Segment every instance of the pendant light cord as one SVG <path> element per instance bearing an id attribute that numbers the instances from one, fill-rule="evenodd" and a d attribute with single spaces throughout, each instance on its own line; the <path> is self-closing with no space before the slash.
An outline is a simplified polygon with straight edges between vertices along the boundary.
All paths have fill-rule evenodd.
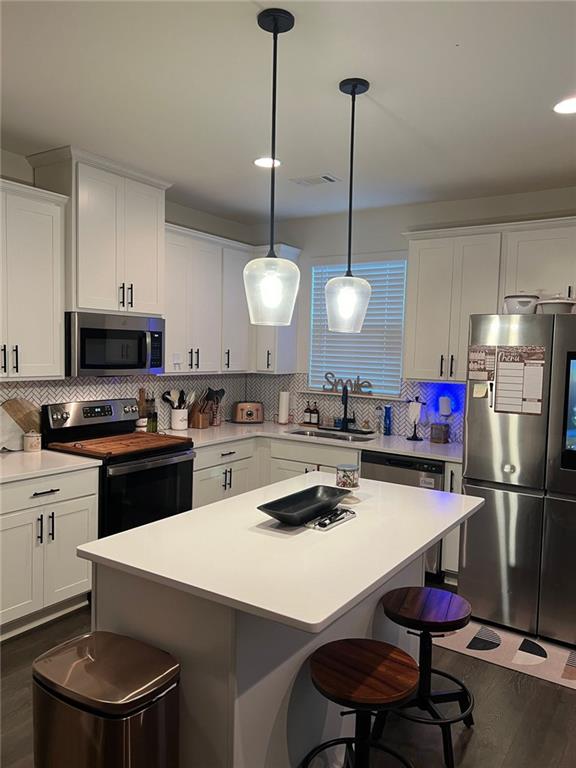
<path id="1" fill-rule="evenodd" d="M 273 58 L 272 81 L 272 125 L 271 148 L 271 158 L 272 162 L 270 190 L 270 229 L 269 248 L 268 257 L 277 257 L 274 249 L 275 233 L 275 174 L 276 170 L 275 166 L 276 154 L 276 114 L 277 92 L 277 56 L 278 34 L 276 25 L 273 32 Z"/>
<path id="2" fill-rule="evenodd" d="M 353 183 L 354 161 L 354 146 L 355 124 L 356 90 L 356 86 L 354 86 L 351 93 L 352 106 L 351 111 L 350 157 L 349 172 L 349 195 L 348 218 L 348 243 L 347 266 L 346 277 L 352 276 L 351 264 L 352 260 L 352 222 L 353 200 Z"/>

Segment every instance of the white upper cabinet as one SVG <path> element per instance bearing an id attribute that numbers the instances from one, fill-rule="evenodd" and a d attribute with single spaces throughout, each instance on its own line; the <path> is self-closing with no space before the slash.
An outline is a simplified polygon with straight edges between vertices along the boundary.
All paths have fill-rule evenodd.
<path id="1" fill-rule="evenodd" d="M 125 260 L 126 300 L 129 309 L 141 314 L 162 314 L 164 310 L 165 248 L 165 199 L 164 190 L 126 178 L 125 183 Z"/>
<path id="2" fill-rule="evenodd" d="M 67 147 L 30 156 L 28 160 L 34 169 L 35 185 L 69 195 L 71 202 L 67 225 L 66 309 L 111 312 L 130 312 L 145 314 L 163 314 L 165 261 L 164 248 L 164 200 L 167 183 L 99 157 Z"/>
<path id="3" fill-rule="evenodd" d="M 189 284 L 190 295 L 189 308 L 189 321 L 193 372 L 219 372 L 221 365 L 222 296 L 222 249 L 215 244 L 199 239 L 191 238 L 189 255 L 190 259 L 188 267 L 190 273 Z"/>
<path id="4" fill-rule="evenodd" d="M 404 377 L 408 379 L 465 381 L 466 375 L 469 318 L 472 313 L 497 313 L 500 264 L 500 233 L 422 239 L 410 241 L 405 323 Z"/>
<path id="5" fill-rule="evenodd" d="M 124 273 L 123 243 L 124 221 L 124 179 L 118 175 L 79 162 L 78 166 L 77 239 L 78 244 L 77 263 L 77 306 L 83 309 L 118 310 L 125 301 L 125 285 L 121 296 L 121 286 Z"/>
<path id="6" fill-rule="evenodd" d="M 576 223 L 566 226 L 553 226 L 521 231 L 506 232 L 503 237 L 504 273 L 504 288 L 502 296 L 520 291 L 535 293 L 541 296 L 551 296 L 557 293 L 574 297 L 576 285 Z"/>
<path id="7" fill-rule="evenodd" d="M 191 297 L 191 290 L 188 285 L 190 276 L 188 265 L 190 260 L 189 247 L 189 241 L 186 236 L 167 228 L 166 233 L 166 271 L 165 294 L 165 321 L 166 327 L 165 350 L 165 373 L 189 373 L 192 369 L 192 347 L 190 339 L 189 314 L 189 301 Z"/>
<path id="8" fill-rule="evenodd" d="M 2 192 L 2 254 L 0 260 L 0 374 L 2 378 L 27 379 L 62 378 L 64 374 L 64 220 L 66 197 L 19 184 L 2 181 L 0 185 Z"/>
<path id="9" fill-rule="evenodd" d="M 222 358 L 221 365 L 222 371 L 247 371 L 251 369 L 251 342 L 252 336 L 247 303 L 244 289 L 243 276 L 244 266 L 252 259 L 252 254 L 247 252 L 225 247 L 223 251 L 222 298 Z"/>

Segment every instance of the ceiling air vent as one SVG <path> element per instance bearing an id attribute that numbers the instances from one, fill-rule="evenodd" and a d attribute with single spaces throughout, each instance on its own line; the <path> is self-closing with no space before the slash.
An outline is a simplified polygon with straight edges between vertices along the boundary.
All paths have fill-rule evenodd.
<path id="1" fill-rule="evenodd" d="M 315 186 L 323 184 L 329 184 L 342 181 L 343 180 L 331 173 L 326 173 L 321 175 L 315 176 L 304 177 L 289 179 L 296 184 L 307 187 Z"/>

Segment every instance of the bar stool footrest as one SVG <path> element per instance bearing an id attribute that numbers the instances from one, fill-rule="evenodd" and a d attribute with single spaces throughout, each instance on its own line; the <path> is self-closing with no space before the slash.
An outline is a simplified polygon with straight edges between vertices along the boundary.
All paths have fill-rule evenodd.
<path id="1" fill-rule="evenodd" d="M 300 764 L 299 768 L 308 768 L 311 764 L 312 760 L 325 750 L 337 746 L 355 747 L 357 740 L 353 737 L 340 737 L 342 738 L 333 739 L 325 742 L 312 749 L 306 756 Z M 393 757 L 405 768 L 414 768 L 414 765 L 402 755 L 391 748 L 369 740 L 365 745 L 374 750 L 388 754 Z"/>
<path id="2" fill-rule="evenodd" d="M 424 700 L 414 699 L 410 701 L 401 708 L 394 710 L 397 715 L 403 718 L 420 724 L 441 726 L 453 724 L 464 721 L 468 728 L 473 724 L 472 714 L 474 707 L 474 696 L 461 680 L 446 672 L 433 668 L 432 673 L 456 684 L 459 688 L 449 691 L 431 691 L 429 696 Z M 451 703 L 460 702 L 461 712 L 451 717 L 438 716 L 439 711 L 434 704 Z M 431 714 L 428 718 L 405 711 L 416 707 Z"/>

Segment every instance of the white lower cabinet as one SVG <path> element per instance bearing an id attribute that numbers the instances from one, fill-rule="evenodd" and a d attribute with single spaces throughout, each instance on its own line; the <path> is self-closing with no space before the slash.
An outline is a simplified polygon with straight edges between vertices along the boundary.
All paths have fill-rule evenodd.
<path id="1" fill-rule="evenodd" d="M 91 568 L 89 562 L 76 556 L 76 548 L 80 545 L 97 538 L 97 497 L 93 496 L 54 504 L 44 508 L 45 522 L 47 528 L 44 532 L 45 545 L 44 550 L 44 607 L 89 591 L 91 587 Z"/>
<path id="2" fill-rule="evenodd" d="M 219 501 L 226 498 L 244 493 L 258 487 L 257 465 L 255 457 L 251 456 L 246 458 L 216 464 L 216 465 L 195 471 L 193 477 L 193 509 Z"/>
<path id="3" fill-rule="evenodd" d="M 442 570 L 456 574 L 459 568 L 459 552 L 460 526 L 452 531 L 443 539 L 442 546 Z M 445 463 L 445 479 L 444 486 L 446 491 L 457 493 L 461 493 L 462 485 L 462 465 L 454 463 Z"/>
<path id="4" fill-rule="evenodd" d="M 10 483 L 1 487 L 3 513 L 0 517 L 0 621 L 3 625 L 60 602 L 87 592 L 91 589 L 91 570 L 89 562 L 77 558 L 76 547 L 97 538 L 98 496 L 92 492 L 97 486 L 98 469 L 91 469 L 68 474 L 41 477 L 41 486 L 54 489 L 66 495 L 76 487 L 88 490 L 89 495 L 64 501 L 46 502 L 36 507 L 37 497 L 29 500 L 32 480 Z M 31 508 L 15 509 L 19 504 L 28 503 Z"/>
<path id="5" fill-rule="evenodd" d="M 32 509 L 0 516 L 0 621 L 4 623 L 17 619 L 42 608 L 44 603 L 43 586 L 43 570 L 44 554 L 43 545 L 39 539 L 42 516 L 42 509 Z"/>
<path id="6" fill-rule="evenodd" d="M 274 483 L 283 480 L 298 476 L 305 473 L 316 471 L 318 467 L 316 464 L 280 459 L 271 458 L 270 463 L 270 483 Z"/>

